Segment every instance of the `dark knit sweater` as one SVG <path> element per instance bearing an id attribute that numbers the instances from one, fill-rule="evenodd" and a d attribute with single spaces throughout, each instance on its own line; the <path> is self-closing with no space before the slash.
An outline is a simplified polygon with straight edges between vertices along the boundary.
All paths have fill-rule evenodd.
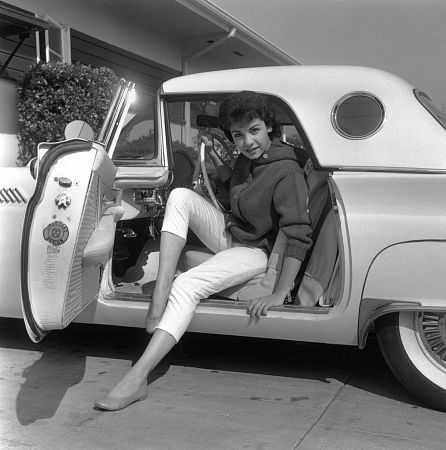
<path id="1" fill-rule="evenodd" d="M 256 160 L 251 160 L 243 155 L 239 155 L 232 174 L 230 186 L 230 199 L 232 212 L 229 217 L 228 227 L 236 242 L 257 247 L 264 247 L 270 252 L 280 228 L 288 238 L 286 255 L 303 260 L 308 249 L 312 245 L 310 221 L 307 209 L 307 186 L 302 168 L 298 164 L 296 155 L 292 147 L 281 144 L 272 144 L 267 152 Z"/>

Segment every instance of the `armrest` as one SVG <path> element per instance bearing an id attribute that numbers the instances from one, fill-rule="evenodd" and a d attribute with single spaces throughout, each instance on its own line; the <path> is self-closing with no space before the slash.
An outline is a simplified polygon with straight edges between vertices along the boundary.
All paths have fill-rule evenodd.
<path id="1" fill-rule="evenodd" d="M 115 224 L 123 215 L 124 209 L 121 205 L 107 209 L 101 219 L 97 228 L 93 232 L 84 250 L 83 259 L 83 267 L 101 265 L 105 265 L 109 258 L 114 245 L 115 233 Z"/>

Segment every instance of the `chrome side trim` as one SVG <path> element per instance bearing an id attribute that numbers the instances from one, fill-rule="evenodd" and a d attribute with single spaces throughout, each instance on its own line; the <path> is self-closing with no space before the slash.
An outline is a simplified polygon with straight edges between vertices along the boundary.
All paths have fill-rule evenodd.
<path id="1" fill-rule="evenodd" d="M 376 319 L 386 314 L 403 311 L 421 311 L 430 312 L 446 311 L 446 307 L 433 307 L 423 306 L 420 302 L 398 301 L 387 299 L 378 299 L 366 298 L 361 301 L 358 322 L 358 345 L 360 349 L 365 348 L 366 340 L 372 324 Z"/>
<path id="2" fill-rule="evenodd" d="M 327 170 L 341 172 L 353 172 L 388 173 L 397 173 L 420 174 L 439 174 L 444 175 L 446 174 L 446 170 L 442 169 L 418 168 L 414 169 L 405 167 L 375 167 L 353 166 L 326 167 L 325 167 L 321 166 L 321 170 Z"/>
<path id="3" fill-rule="evenodd" d="M 26 195 L 20 187 L 7 187 L 9 188 L 3 187 L 5 188 L 0 188 L 0 204 L 16 204 L 27 203 L 28 199 Z"/>
<path id="4" fill-rule="evenodd" d="M 208 308 L 213 307 L 233 309 L 246 309 L 248 305 L 249 301 L 245 300 L 236 300 L 219 297 L 214 297 L 201 300 L 199 306 Z M 127 302 L 146 303 L 149 305 L 151 298 L 145 294 L 118 292 L 112 292 L 101 296 L 102 299 L 107 302 L 122 301 Z M 331 308 L 321 307 L 306 307 L 287 304 L 270 308 L 270 311 L 293 313 L 301 313 L 320 315 L 326 315 L 330 313 Z"/>

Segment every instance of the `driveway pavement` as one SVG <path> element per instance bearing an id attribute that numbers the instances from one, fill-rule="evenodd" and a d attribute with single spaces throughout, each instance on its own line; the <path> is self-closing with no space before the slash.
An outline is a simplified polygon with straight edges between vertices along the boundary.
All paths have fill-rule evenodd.
<path id="1" fill-rule="evenodd" d="M 0 449 L 173 449 L 177 450 L 260 449 L 343 449 L 446 449 L 446 414 L 424 408 L 403 389 L 387 368 L 372 337 L 365 351 L 343 346 L 334 346 L 197 334 L 188 334 L 150 377 L 149 398 L 119 412 L 101 412 L 93 408 L 93 401 L 105 394 L 128 369 L 143 350 L 148 338 L 144 330 L 73 324 L 66 330 L 50 333 L 39 345 L 29 342 L 21 320 L 0 319 Z"/>

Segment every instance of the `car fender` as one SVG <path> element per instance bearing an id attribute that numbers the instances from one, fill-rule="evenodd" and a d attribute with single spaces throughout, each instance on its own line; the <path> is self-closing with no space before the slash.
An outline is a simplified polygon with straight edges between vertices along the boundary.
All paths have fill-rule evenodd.
<path id="1" fill-rule="evenodd" d="M 2 254 L 0 261 L 0 317 L 18 318 L 22 317 L 20 282 L 20 263 L 21 259 L 20 246 L 26 209 L 35 188 L 36 180 L 31 176 L 30 167 L 0 167 L 0 247 Z"/>
<path id="2" fill-rule="evenodd" d="M 383 249 L 373 260 L 367 272 L 362 295 L 359 318 L 358 329 L 359 346 L 363 347 L 370 327 L 374 320 L 382 315 L 397 311 L 431 310 L 436 311 L 446 310 L 446 278 L 443 271 L 446 266 L 446 240 L 419 240 L 421 241 L 400 242 Z"/>

